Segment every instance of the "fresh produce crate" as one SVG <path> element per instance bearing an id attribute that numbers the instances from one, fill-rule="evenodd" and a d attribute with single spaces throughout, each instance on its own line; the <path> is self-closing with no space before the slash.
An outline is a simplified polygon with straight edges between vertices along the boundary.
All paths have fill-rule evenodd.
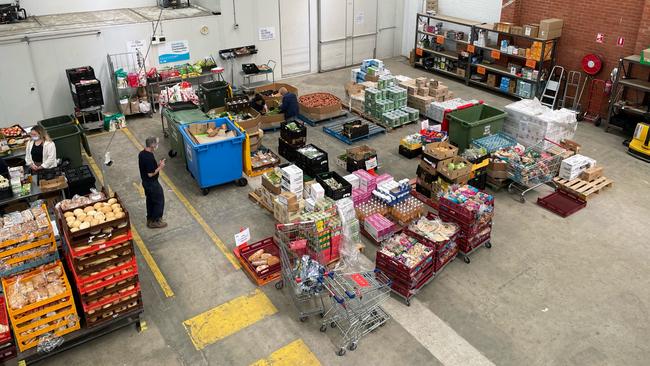
<path id="1" fill-rule="evenodd" d="M 307 134 L 307 130 L 304 123 L 298 121 L 288 122 L 281 122 L 281 138 L 290 143 L 291 145 L 296 146 L 296 144 L 291 142 L 295 140 L 302 141 L 302 145 L 299 146 L 304 145 Z M 289 128 L 289 126 L 296 126 L 297 130 L 295 131 Z"/>
<path id="2" fill-rule="evenodd" d="M 346 198 L 351 196 L 352 189 L 352 185 L 346 180 L 337 173 L 335 172 L 326 172 L 328 173 L 323 173 L 316 176 L 316 181 L 322 186 L 325 191 L 325 195 L 335 200 Z M 329 179 L 333 179 L 339 183 L 340 183 L 342 187 L 338 189 L 335 189 L 329 186 L 325 181 Z"/>
<path id="3" fill-rule="evenodd" d="M 342 134 L 348 138 L 353 139 L 369 135 L 370 131 L 369 124 L 360 120 L 349 122 L 343 124 L 343 129 Z"/>
<path id="4" fill-rule="evenodd" d="M 308 157 L 301 153 L 298 148 L 296 153 L 297 157 L 297 161 L 296 162 L 298 166 L 305 171 L 307 175 L 314 176 L 318 174 L 328 172 L 329 170 L 328 157 L 328 153 L 325 151 L 312 144 L 308 144 L 301 148 L 312 148 L 316 150 L 322 154 L 317 157 Z"/>
<path id="5" fill-rule="evenodd" d="M 296 162 L 298 153 L 297 154 L 297 149 L 303 146 L 293 146 L 281 138 L 278 139 L 279 143 L 279 146 L 278 151 L 279 155 L 283 157 L 287 160 L 291 162 Z"/>
<path id="6" fill-rule="evenodd" d="M 142 309 L 143 305 L 139 285 L 131 290 L 109 298 L 95 306 L 89 309 L 84 314 L 86 328 L 90 328 L 95 327 L 108 321 Z"/>
<path id="7" fill-rule="evenodd" d="M 57 211 L 58 219 L 60 220 L 63 231 L 68 240 L 68 244 L 73 247 L 92 245 L 94 238 L 102 234 L 108 234 L 115 230 L 126 228 L 129 226 L 130 221 L 128 212 L 117 195 L 112 198 L 108 198 L 87 206 L 73 210 L 63 211 L 59 209 Z M 97 224 L 93 225 L 92 218 L 88 221 L 88 216 L 97 217 L 104 217 L 105 221 L 98 220 Z M 68 220 L 67 217 L 75 217 L 77 220 Z M 76 222 L 81 222 L 82 224 L 78 226 Z"/>
<path id="8" fill-rule="evenodd" d="M 399 145 L 399 149 L 398 150 L 399 154 L 409 159 L 411 159 L 419 157 L 422 153 L 422 149 L 421 145 L 419 148 L 414 149 L 410 149 L 407 147 L 403 145 Z"/>
<path id="9" fill-rule="evenodd" d="M 3 290 L 7 297 L 7 309 L 18 347 L 21 352 L 38 345 L 41 335 L 52 332 L 55 336 L 62 336 L 80 328 L 79 322 L 70 286 L 61 262 L 58 261 L 54 263 L 35 270 L 26 274 L 2 279 Z M 46 299 L 38 300 L 41 295 L 35 288 L 25 296 L 19 292 L 17 287 L 30 281 L 34 286 L 37 282 L 48 283 L 51 279 L 60 282 L 55 288 L 44 290 L 49 293 Z M 34 297 L 36 301 L 30 303 L 30 297 Z"/>
<path id="10" fill-rule="evenodd" d="M 252 255 L 261 250 L 272 255 L 279 259 L 279 249 L 273 237 L 269 237 L 260 241 L 247 245 L 242 248 L 238 247 L 234 248 L 234 254 L 238 259 L 242 266 L 242 267 L 251 280 L 259 286 L 262 286 L 274 281 L 280 277 L 281 267 L 281 263 L 279 262 L 269 266 L 265 269 L 259 272 L 256 269 L 249 259 Z"/>

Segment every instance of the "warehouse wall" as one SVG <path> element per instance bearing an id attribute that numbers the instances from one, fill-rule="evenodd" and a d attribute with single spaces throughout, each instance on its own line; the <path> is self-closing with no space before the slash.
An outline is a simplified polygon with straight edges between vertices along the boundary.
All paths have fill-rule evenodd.
<path id="1" fill-rule="evenodd" d="M 151 6 L 155 6 L 158 0 L 65 0 L 61 1 L 49 0 L 20 0 L 21 7 L 25 8 L 28 14 L 37 16 L 42 15 L 92 11 L 125 8 L 129 8 Z M 6 3 L 11 1 L 2 1 Z"/>
<path id="2" fill-rule="evenodd" d="M 2 65 L 5 70 L 21 69 L 29 73 L 25 65 L 34 64 L 33 73 L 11 82 L 0 74 L 0 84 L 13 86 L 0 88 L 0 125 L 15 123 L 32 124 L 38 119 L 71 113 L 73 106 L 64 72 L 66 68 L 89 65 L 94 67 L 103 85 L 106 111 L 115 111 L 106 54 L 126 52 L 126 41 L 131 40 L 149 39 L 151 35 L 151 24 L 145 23 L 103 28 L 99 36 L 93 35 L 32 42 L 28 45 L 21 43 L 27 51 L 15 57 L 3 59 Z M 258 54 L 235 61 L 232 66 L 235 71 L 235 84 L 241 84 L 239 72 L 242 63 L 252 62 L 265 63 L 270 59 L 277 60 L 276 77 L 281 76 L 278 2 L 265 0 L 237 0 L 238 29 L 233 28 L 232 1 L 226 1 L 221 4 L 222 15 L 165 21 L 162 26 L 167 40 L 188 40 L 192 61 L 213 54 L 220 65 L 222 60 L 218 59 L 218 50 L 254 44 L 261 50 Z M 316 20 L 316 0 L 312 4 L 312 72 L 316 72 L 317 65 Z M 258 27 L 276 27 L 276 40 L 258 41 Z M 17 100 L 38 100 L 43 109 L 33 108 L 29 111 L 14 107 Z M 15 45 L 0 45 L 0 54 L 14 54 Z M 152 46 L 149 59 L 151 65 L 157 65 L 157 46 Z M 205 36 L 199 33 L 203 25 L 209 27 L 209 34 Z M 230 81 L 230 64 L 226 62 L 226 79 Z M 31 81 L 35 82 L 36 92 L 29 92 Z"/>
<path id="3" fill-rule="evenodd" d="M 517 0 L 502 13 L 502 20 L 519 24 L 538 23 L 541 19 L 558 18 L 565 20 L 562 36 L 559 45 L 559 54 L 558 63 L 570 70 L 582 70 L 580 63 L 582 58 L 589 53 L 595 53 L 601 55 L 604 59 L 605 63 L 603 71 L 598 77 L 607 78 L 612 69 L 617 66 L 617 61 L 621 57 L 637 53 L 642 49 L 650 45 L 650 0 L 603 1 L 588 5 L 583 2 L 570 0 Z M 605 42 L 601 44 L 596 42 L 597 33 L 605 33 Z M 625 38 L 624 47 L 617 46 L 616 42 L 619 36 Z M 504 4 L 511 1 L 503 0 Z"/>
<path id="4" fill-rule="evenodd" d="M 439 0 L 438 5 L 438 13 L 442 15 L 451 16 L 485 22 L 498 22 L 501 16 L 501 0 Z"/>

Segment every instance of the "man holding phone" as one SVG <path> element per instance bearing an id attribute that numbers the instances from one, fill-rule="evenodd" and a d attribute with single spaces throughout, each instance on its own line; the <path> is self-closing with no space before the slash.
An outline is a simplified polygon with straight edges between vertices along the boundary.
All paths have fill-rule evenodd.
<path id="1" fill-rule="evenodd" d="M 161 185 L 158 180 L 159 174 L 165 167 L 165 159 L 161 159 L 158 163 L 154 155 L 154 151 L 158 149 L 159 141 L 157 137 L 148 137 L 145 142 L 145 148 L 140 152 L 138 157 L 139 161 L 139 168 L 146 199 L 147 221 L 147 228 L 163 228 L 167 227 L 167 223 L 162 220 L 164 208 L 164 193 Z"/>

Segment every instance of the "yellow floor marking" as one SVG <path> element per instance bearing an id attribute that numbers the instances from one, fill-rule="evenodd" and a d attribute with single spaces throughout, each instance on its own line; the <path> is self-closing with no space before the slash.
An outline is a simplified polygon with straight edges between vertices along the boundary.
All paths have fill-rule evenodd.
<path id="1" fill-rule="evenodd" d="M 147 248 L 139 234 L 134 226 L 132 224 L 131 228 L 134 242 L 139 249 L 149 267 L 164 293 L 166 297 L 173 297 L 174 293 L 158 266 L 151 254 Z"/>
<path id="2" fill-rule="evenodd" d="M 274 352 L 265 359 L 261 359 L 250 365 L 251 366 L 311 366 L 322 365 L 304 342 L 299 339 L 285 346 Z"/>
<path id="3" fill-rule="evenodd" d="M 253 293 L 238 297 L 183 322 L 187 332 L 196 349 L 200 350 L 211 344 L 231 335 L 277 312 L 275 307 L 264 293 L 257 288 Z"/>
<path id="4" fill-rule="evenodd" d="M 240 264 L 230 250 L 226 247 L 224 243 L 187 199 L 183 193 L 182 194 L 168 176 L 164 172 L 160 172 L 160 176 L 163 181 L 176 195 L 179 200 L 186 208 L 186 209 L 190 214 L 199 224 L 217 247 L 229 261 L 235 269 L 240 269 Z M 142 150 L 144 148 L 140 143 L 128 129 L 128 128 L 119 129 L 124 132 L 124 133 L 138 149 Z"/>
<path id="5" fill-rule="evenodd" d="M 100 132 L 96 133 L 86 134 L 87 139 L 88 138 L 92 138 L 114 133 L 115 132 L 107 131 L 103 131 L 105 132 Z"/>
<path id="6" fill-rule="evenodd" d="M 145 197 L 144 189 L 143 189 L 142 185 L 135 182 L 132 183 L 134 187 L 141 197 L 141 198 Z"/>
<path id="7" fill-rule="evenodd" d="M 132 226 L 132 233 L 135 244 L 139 249 L 149 267 L 164 293 L 166 297 L 173 297 L 174 293 L 159 268 L 134 226 Z M 95 175 L 102 185 L 104 184 L 103 176 L 94 159 L 84 153 L 84 155 Z"/>

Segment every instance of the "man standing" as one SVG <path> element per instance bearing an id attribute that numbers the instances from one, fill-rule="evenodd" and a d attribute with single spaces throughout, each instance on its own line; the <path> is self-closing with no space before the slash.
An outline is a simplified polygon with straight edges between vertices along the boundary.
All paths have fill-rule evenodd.
<path id="1" fill-rule="evenodd" d="M 163 228 L 168 225 L 162 219 L 164 208 L 164 195 L 162 187 L 158 180 L 159 174 L 165 166 L 165 158 L 157 162 L 153 152 L 158 148 L 158 139 L 154 137 L 148 137 L 145 142 L 146 147 L 140 152 L 138 157 L 139 161 L 139 168 L 146 199 L 147 221 L 147 227 L 152 228 Z"/>
<path id="2" fill-rule="evenodd" d="M 282 97 L 282 102 L 279 108 L 280 112 L 284 113 L 286 121 L 291 121 L 295 119 L 299 112 L 299 108 L 297 96 L 293 93 L 288 92 L 288 91 L 284 86 L 278 90 Z"/>

